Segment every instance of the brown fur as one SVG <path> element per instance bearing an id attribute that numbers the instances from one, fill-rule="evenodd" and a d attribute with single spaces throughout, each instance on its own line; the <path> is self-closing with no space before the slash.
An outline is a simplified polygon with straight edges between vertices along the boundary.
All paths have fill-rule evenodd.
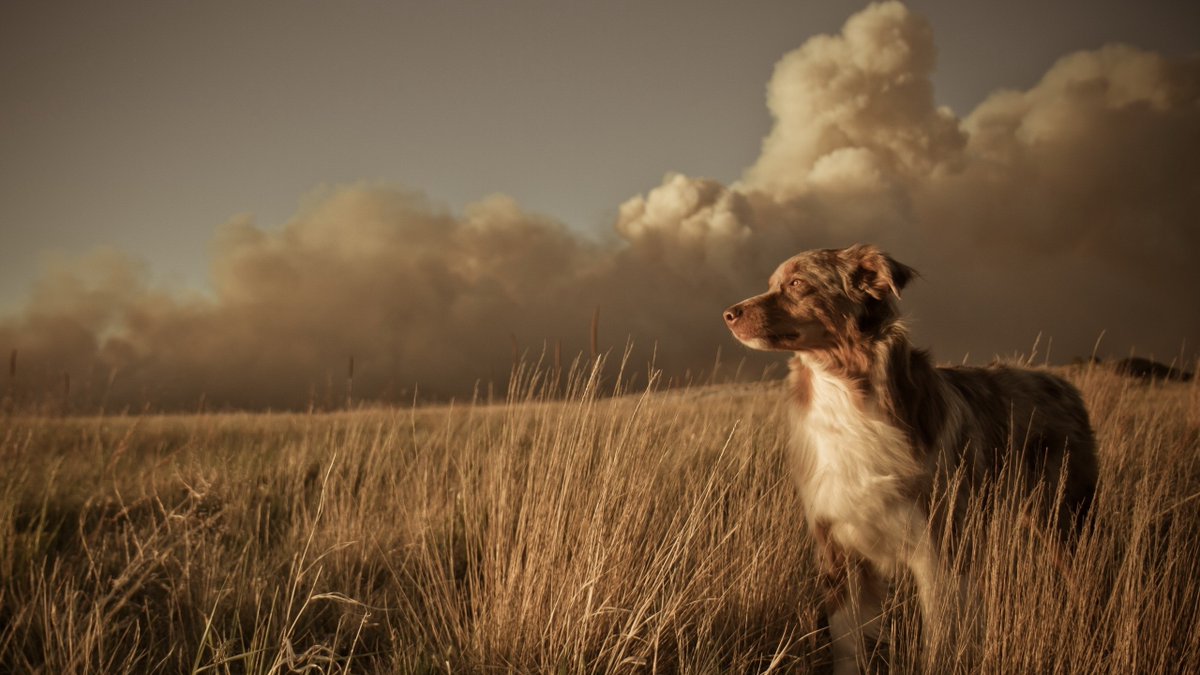
<path id="1" fill-rule="evenodd" d="M 791 352 L 789 384 L 792 419 L 792 453 L 823 578 L 829 580 L 836 669 L 851 673 L 864 664 L 862 642 L 871 615 L 864 608 L 878 606 L 879 578 L 907 566 L 917 579 L 926 623 L 937 620 L 939 597 L 961 594 L 939 553 L 945 532 L 953 537 L 962 519 L 966 493 L 1003 489 L 1033 490 L 1040 482 L 1064 486 L 1058 529 L 1068 539 L 1086 516 L 1096 484 L 1095 444 L 1084 404 L 1074 386 L 1048 372 L 1009 367 L 935 367 L 927 352 L 911 347 L 896 304 L 900 292 L 917 273 L 874 247 L 859 245 L 840 250 L 828 249 L 802 253 L 783 263 L 770 278 L 768 291 L 727 308 L 723 316 L 733 335 L 751 348 Z M 959 472 L 962 490 L 934 506 L 934 482 Z M 997 481 L 1003 467 L 1018 480 Z"/>

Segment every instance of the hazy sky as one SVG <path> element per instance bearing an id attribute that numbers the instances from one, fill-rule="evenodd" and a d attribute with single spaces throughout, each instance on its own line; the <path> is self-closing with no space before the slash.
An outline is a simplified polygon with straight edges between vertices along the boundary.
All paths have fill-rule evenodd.
<path id="1" fill-rule="evenodd" d="M 0 4 L 0 87 L 5 100 L 0 127 L 0 308 L 12 310 L 24 301 L 42 255 L 49 251 L 82 252 L 108 244 L 148 259 L 155 277 L 171 285 L 204 285 L 214 228 L 236 214 L 251 213 L 266 228 L 281 225 L 317 186 L 365 180 L 399 183 L 456 209 L 496 191 L 579 229 L 610 230 L 620 202 L 658 183 L 667 170 L 731 181 L 753 162 L 771 123 L 762 96 L 774 62 L 813 34 L 834 31 L 863 4 L 825 1 L 685 2 L 59 2 L 11 0 Z M 1060 55 L 1117 40 L 1173 55 L 1200 49 L 1200 14 L 1194 2 L 909 2 L 932 25 L 939 54 L 933 78 L 936 100 L 964 115 L 995 88 L 1031 86 Z"/>
<path id="2" fill-rule="evenodd" d="M 1194 293 L 1200 286 L 1200 35 L 1197 3 L 914 2 L 871 5 L 827 2 L 52 3 L 0 3 L 0 228 L 0 349 L 20 349 L 22 387 L 31 392 L 70 373 L 95 395 L 168 404 L 305 405 L 356 357 L 356 392 L 399 400 L 414 382 L 443 395 L 506 378 L 513 353 L 559 342 L 568 356 L 586 348 L 591 312 L 600 307 L 602 347 L 619 349 L 630 336 L 668 372 L 703 371 L 718 348 L 741 355 L 720 322 L 720 308 L 759 290 L 773 266 L 798 249 L 868 241 L 880 244 L 925 275 L 903 298 L 918 341 L 944 360 L 1023 352 L 1042 331 L 1060 360 L 1087 354 L 1104 331 L 1104 355 L 1137 352 L 1168 359 L 1200 340 Z"/>

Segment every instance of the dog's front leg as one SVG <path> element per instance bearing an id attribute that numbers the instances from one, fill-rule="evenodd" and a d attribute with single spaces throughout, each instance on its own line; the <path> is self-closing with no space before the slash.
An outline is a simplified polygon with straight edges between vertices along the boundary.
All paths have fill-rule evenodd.
<path id="1" fill-rule="evenodd" d="M 834 674 L 845 675 L 864 671 L 869 665 L 868 641 L 873 648 L 879 633 L 883 603 L 887 590 L 887 582 L 866 560 L 852 554 L 828 539 L 828 527 L 818 526 L 816 530 L 818 561 L 826 591 L 825 606 L 827 614 Z"/>
<path id="2" fill-rule="evenodd" d="M 971 670 L 966 665 L 969 661 L 971 649 L 976 648 L 981 638 L 982 623 L 973 589 L 967 579 L 951 570 L 945 563 L 935 546 L 924 536 L 910 554 L 908 565 L 916 583 L 922 614 L 922 639 L 926 665 L 934 673 L 938 664 L 954 663 L 957 669 Z"/>

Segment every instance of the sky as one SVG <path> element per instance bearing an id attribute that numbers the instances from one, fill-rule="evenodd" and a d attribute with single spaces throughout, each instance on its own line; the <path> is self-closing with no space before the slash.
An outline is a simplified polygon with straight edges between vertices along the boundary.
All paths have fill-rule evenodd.
<path id="1" fill-rule="evenodd" d="M 1040 2 L 970 3 L 912 1 L 903 6 L 830 2 L 26 3 L 0 4 L 0 88 L 6 98 L 0 131 L 0 336 L 22 351 L 25 369 L 122 372 L 121 381 L 207 368 L 168 347 L 197 331 L 222 334 L 192 352 L 226 364 L 161 396 L 190 401 L 195 390 L 243 392 L 235 376 L 271 339 L 297 342 L 264 368 L 290 389 L 312 387 L 334 355 L 354 351 L 386 381 L 427 380 L 450 391 L 503 370 L 511 345 L 573 339 L 598 305 L 612 344 L 624 336 L 673 344 L 678 368 L 700 369 L 723 339 L 719 309 L 762 285 L 774 264 L 800 247 L 876 240 L 923 271 L 927 290 L 914 289 L 915 334 L 944 360 L 1027 350 L 1041 331 L 1063 359 L 1085 352 L 1102 330 L 1111 353 L 1147 352 L 1168 360 L 1200 335 L 1180 286 L 1200 287 L 1181 254 L 1197 254 L 1197 70 L 1200 12 L 1188 3 Z M 647 288 L 657 297 L 640 307 L 621 295 Z M 675 299 L 694 282 L 705 289 L 682 307 Z M 359 307 L 369 339 L 350 334 L 355 312 Z M 419 316 L 438 307 L 452 307 L 449 318 L 432 321 Z M 487 320 L 487 335 L 448 339 Z M 261 401 L 276 400 L 277 389 L 262 387 Z"/>

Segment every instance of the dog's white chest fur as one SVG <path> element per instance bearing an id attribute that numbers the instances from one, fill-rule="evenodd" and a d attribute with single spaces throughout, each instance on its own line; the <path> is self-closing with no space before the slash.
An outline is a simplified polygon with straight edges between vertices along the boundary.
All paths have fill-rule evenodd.
<path id="1" fill-rule="evenodd" d="M 808 364 L 810 393 L 809 404 L 792 408 L 791 442 L 800 490 L 810 525 L 821 523 L 828 529 L 829 536 L 843 546 L 857 551 L 883 567 L 893 567 L 905 556 L 905 544 L 910 540 L 912 527 L 920 521 L 911 496 L 905 494 L 905 488 L 920 471 L 906 435 L 889 421 L 871 400 L 850 389 L 850 383 L 827 372 L 815 364 Z"/>

